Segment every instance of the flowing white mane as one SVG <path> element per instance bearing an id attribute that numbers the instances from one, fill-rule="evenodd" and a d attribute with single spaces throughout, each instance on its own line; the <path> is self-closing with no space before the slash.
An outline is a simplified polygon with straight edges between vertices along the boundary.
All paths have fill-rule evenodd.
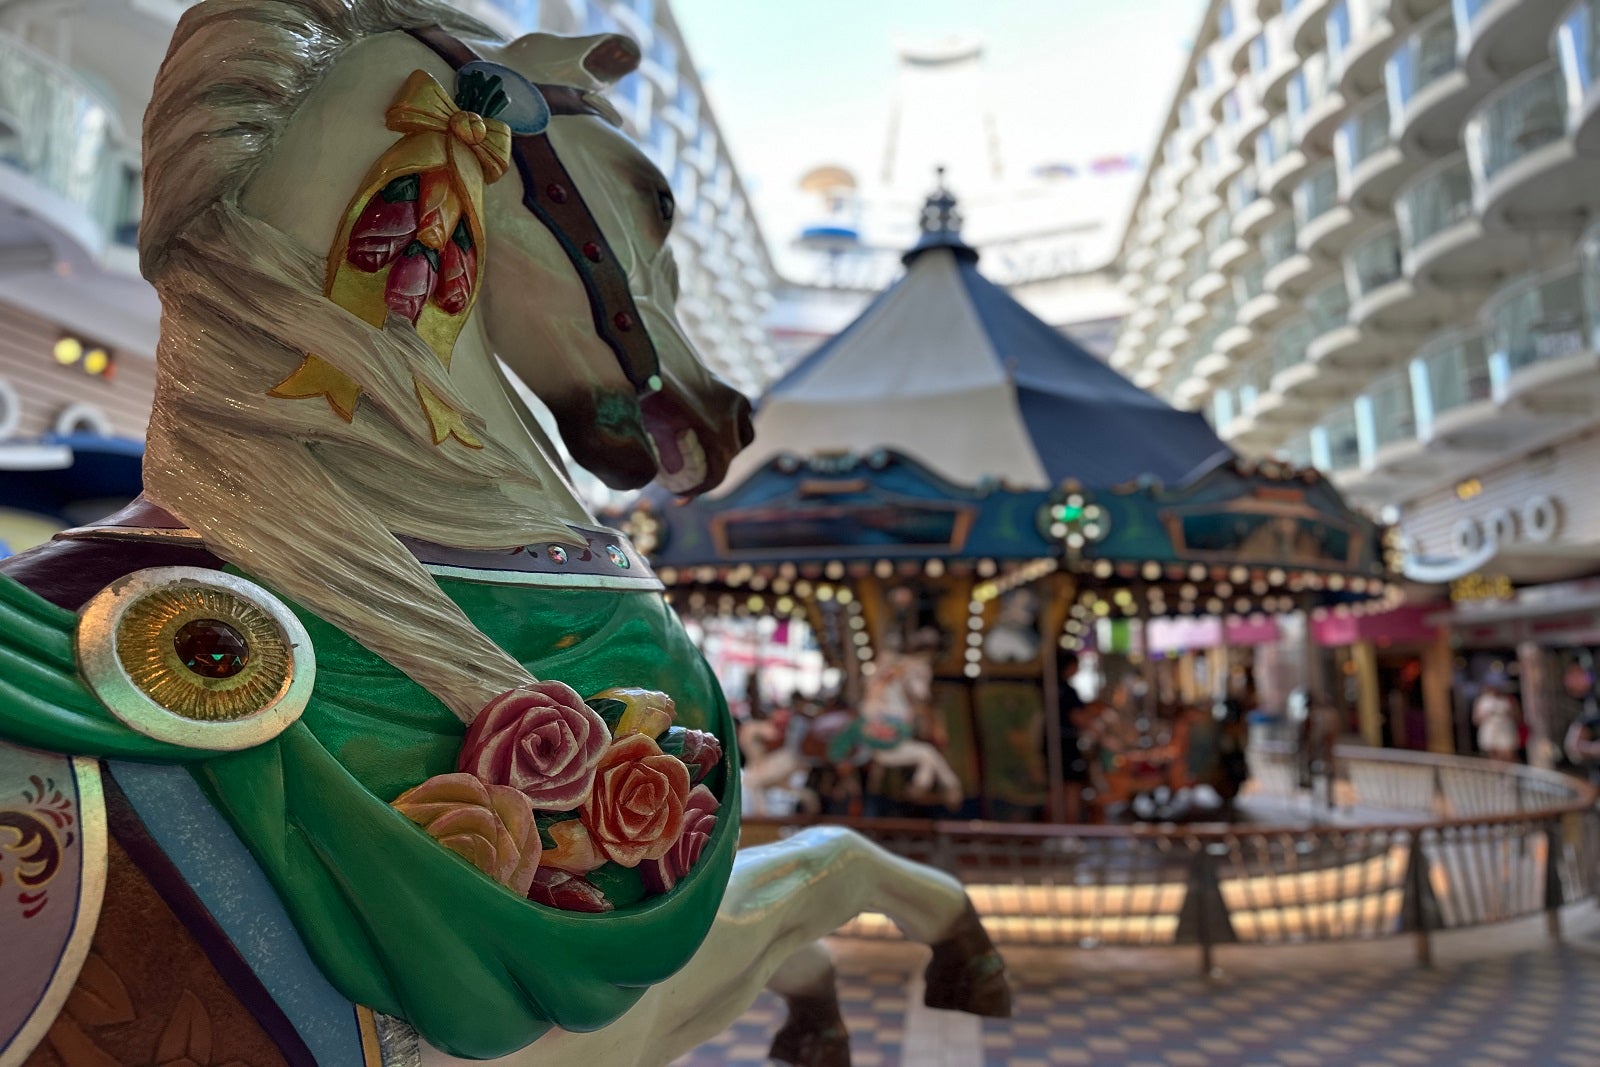
<path id="1" fill-rule="evenodd" d="M 208 0 L 184 14 L 155 87 L 144 129 L 146 202 L 140 236 L 141 266 L 163 301 L 157 386 L 144 469 L 147 494 L 204 537 L 210 550 L 343 629 L 412 677 L 466 719 L 491 697 L 529 679 L 525 671 L 466 619 L 394 535 L 403 534 L 467 548 L 503 548 L 536 541 L 572 540 L 570 531 L 540 508 L 542 473 L 528 460 L 528 442 L 499 439 L 480 419 L 467 415 L 484 448 L 435 447 L 417 401 L 415 378 L 460 412 L 472 411 L 426 343 L 405 323 L 376 330 L 323 295 L 326 249 L 313 249 L 240 209 L 241 193 L 308 96 L 348 47 L 374 34 L 436 24 L 457 35 L 487 39 L 494 34 L 445 6 L 421 0 Z M 267 392 L 312 352 L 360 383 L 363 398 L 353 422 L 330 418 L 321 402 L 272 400 Z M 572 83 L 581 72 L 557 68 L 549 72 Z"/>

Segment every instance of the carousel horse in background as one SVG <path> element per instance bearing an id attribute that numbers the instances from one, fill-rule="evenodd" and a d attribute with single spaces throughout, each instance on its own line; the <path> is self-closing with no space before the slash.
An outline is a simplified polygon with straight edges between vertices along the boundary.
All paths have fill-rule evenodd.
<path id="1" fill-rule="evenodd" d="M 449 7 L 426 0 L 203 0 L 183 13 L 146 114 L 141 266 L 163 304 L 143 497 L 127 510 L 6 561 L 0 570 L 0 930 L 8 967 L 0 1001 L 0 1063 L 388 1064 L 663 1064 L 724 1029 L 767 987 L 790 1004 L 772 1055 L 796 1065 L 849 1062 L 828 958 L 816 940 L 870 907 L 934 950 L 926 974 L 929 1005 L 993 1015 L 1010 1013 L 1004 968 L 958 881 L 828 827 L 739 853 L 739 768 L 727 702 L 631 543 L 590 516 L 506 369 L 549 406 L 570 453 L 613 486 L 707 491 L 750 437 L 747 401 L 706 371 L 676 321 L 669 184 L 624 135 L 604 90 L 639 65 L 639 48 L 620 36 L 502 40 Z"/>
<path id="2" fill-rule="evenodd" d="M 918 724 L 930 720 L 933 670 L 929 655 L 885 650 L 878 656 L 874 672 L 866 681 L 859 726 L 852 739 L 863 746 L 870 761 L 882 767 L 911 769 L 910 787 L 916 795 L 939 798 L 947 807 L 959 808 L 965 796 L 961 781 L 937 746 L 918 737 Z"/>

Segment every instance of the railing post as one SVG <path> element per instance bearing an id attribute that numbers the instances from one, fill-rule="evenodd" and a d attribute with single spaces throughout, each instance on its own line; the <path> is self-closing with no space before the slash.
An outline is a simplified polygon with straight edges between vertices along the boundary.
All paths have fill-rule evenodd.
<path id="1" fill-rule="evenodd" d="M 1562 827 L 1563 819 L 1552 819 L 1545 824 L 1546 848 L 1544 906 L 1549 934 L 1552 939 L 1557 941 L 1561 940 L 1561 909 L 1565 902 L 1560 869 L 1564 848 Z"/>
<path id="2" fill-rule="evenodd" d="M 1431 932 L 1441 928 L 1443 924 L 1437 900 L 1432 888 L 1429 862 L 1423 848 L 1421 830 L 1413 830 L 1404 881 L 1404 890 L 1401 911 L 1401 931 L 1413 933 L 1416 938 L 1416 951 L 1419 965 L 1428 969 L 1432 967 Z"/>
<path id="3" fill-rule="evenodd" d="M 1202 974 L 1209 977 L 1214 971 L 1213 946 L 1220 943 L 1233 943 L 1238 941 L 1220 886 L 1213 857 L 1207 844 L 1201 841 L 1190 860 L 1185 897 L 1180 910 L 1175 941 L 1180 944 L 1200 944 Z"/>

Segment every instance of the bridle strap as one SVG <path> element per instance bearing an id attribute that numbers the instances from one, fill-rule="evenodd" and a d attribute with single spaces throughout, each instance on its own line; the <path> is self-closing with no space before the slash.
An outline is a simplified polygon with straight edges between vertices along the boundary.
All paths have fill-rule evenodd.
<path id="1" fill-rule="evenodd" d="M 512 153 L 523 184 L 523 203 L 554 236 L 585 286 L 597 334 L 612 349 L 625 376 L 640 395 L 660 389 L 659 356 L 639 315 L 627 277 L 576 183 L 560 160 L 548 135 L 514 135 Z M 469 46 L 436 25 L 411 29 L 407 32 L 455 69 L 482 58 Z M 553 115 L 605 115 L 574 86 L 537 84 Z"/>

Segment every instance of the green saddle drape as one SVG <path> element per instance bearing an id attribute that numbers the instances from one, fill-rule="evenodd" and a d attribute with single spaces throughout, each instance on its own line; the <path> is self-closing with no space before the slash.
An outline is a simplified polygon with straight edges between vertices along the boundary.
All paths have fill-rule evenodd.
<path id="1" fill-rule="evenodd" d="M 728 755 L 726 769 L 708 782 L 723 800 L 718 826 L 699 864 L 668 893 L 607 914 L 581 914 L 550 909 L 517 897 L 435 842 L 387 803 L 433 774 L 451 772 L 465 729 L 446 708 L 407 677 L 322 620 L 296 609 L 312 638 L 319 673 L 305 716 L 273 741 L 244 752 L 217 755 L 153 741 L 126 728 L 103 708 L 77 678 L 72 643 L 77 617 L 0 576 L 0 739 L 62 753 L 186 763 L 257 859 L 283 899 L 314 959 L 340 991 L 358 1003 L 407 1019 L 431 1044 L 458 1056 L 489 1059 L 522 1048 L 554 1025 L 579 1032 L 603 1027 L 627 1010 L 648 987 L 678 970 L 696 952 L 714 917 L 729 876 L 738 834 L 737 750 L 726 705 L 716 680 L 658 593 L 480 584 L 441 577 L 439 585 L 489 637 L 539 677 L 565 681 L 586 697 L 617 684 L 658 689 L 675 697 L 680 725 L 712 731 Z"/>

